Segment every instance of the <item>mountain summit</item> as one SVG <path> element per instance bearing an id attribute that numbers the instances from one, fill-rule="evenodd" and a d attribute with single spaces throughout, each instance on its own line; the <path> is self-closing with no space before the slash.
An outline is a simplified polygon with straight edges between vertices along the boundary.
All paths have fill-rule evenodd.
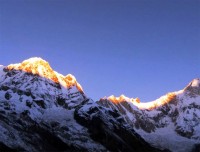
<path id="1" fill-rule="evenodd" d="M 191 86 L 194 87 L 199 87 L 200 85 L 200 79 L 198 78 L 194 79 L 191 83 Z"/>
<path id="2" fill-rule="evenodd" d="M 76 80 L 76 79 L 73 75 L 69 74 L 65 76 L 62 76 L 64 75 L 58 73 L 51 68 L 48 62 L 42 59 L 43 58 L 36 57 L 34 57 L 23 61 L 22 63 L 12 64 L 11 64 L 6 67 L 10 70 L 19 70 L 33 74 L 35 74 L 53 81 L 57 83 L 59 83 L 63 86 L 68 88 L 74 86 L 76 86 L 77 87 L 79 91 L 83 92 L 83 90 L 81 86 Z"/>
<path id="3" fill-rule="evenodd" d="M 17 70 L 22 70 L 22 71 L 34 74 L 38 74 L 38 75 L 49 79 L 55 81 L 53 82 L 58 82 L 58 79 L 55 73 L 51 67 L 50 67 L 49 63 L 41 58 L 37 57 L 34 57 L 23 61 L 22 63 L 12 64 L 11 64 L 6 67 L 10 70 L 14 69 Z"/>

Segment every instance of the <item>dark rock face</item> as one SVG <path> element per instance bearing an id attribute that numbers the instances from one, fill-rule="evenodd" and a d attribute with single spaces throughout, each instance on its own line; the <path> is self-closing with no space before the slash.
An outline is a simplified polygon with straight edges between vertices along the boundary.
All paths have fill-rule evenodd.
<path id="1" fill-rule="evenodd" d="M 6 140 L 1 141 L 0 146 L 0 151 L 29 151 L 27 150 L 36 151 L 65 151 L 67 150 L 72 151 L 79 150 L 78 148 L 68 144 L 63 141 L 53 132 L 52 131 L 53 127 L 52 129 L 48 124 L 38 123 L 32 119 L 27 111 L 24 112 L 19 115 L 15 113 L 0 113 L 0 119 L 1 117 L 0 124 L 1 128 L 8 128 L 4 132 L 5 137 L 7 134 L 7 140 L 14 140 L 16 141 L 25 143 L 27 145 L 19 144 L 19 145 L 13 142 L 13 143 L 12 147 L 11 145 L 7 146 L 6 144 L 8 144 Z"/>
<path id="2" fill-rule="evenodd" d="M 127 124 L 121 117 L 122 116 L 118 113 L 110 110 L 108 110 L 94 103 L 91 102 L 93 101 L 87 101 L 89 102 L 85 104 L 76 109 L 74 115 L 75 118 L 79 123 L 88 128 L 90 135 L 94 140 L 99 142 L 105 146 L 105 147 L 111 151 L 123 151 L 142 152 L 156 152 L 161 151 L 152 147 L 146 142 L 132 129 Z M 89 107 L 88 109 L 86 108 Z"/>
<path id="3" fill-rule="evenodd" d="M 16 151 L 20 149 L 13 149 L 7 146 L 3 143 L 0 143 L 0 151 L 5 152 L 3 151 L 8 152 L 18 152 Z"/>
<path id="4" fill-rule="evenodd" d="M 200 152 L 200 144 L 196 144 L 192 151 L 193 152 Z"/>

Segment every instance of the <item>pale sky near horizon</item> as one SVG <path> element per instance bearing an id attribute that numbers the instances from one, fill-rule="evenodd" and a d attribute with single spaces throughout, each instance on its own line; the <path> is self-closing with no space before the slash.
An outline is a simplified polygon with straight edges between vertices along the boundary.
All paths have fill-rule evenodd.
<path id="1" fill-rule="evenodd" d="M 0 0 L 0 64 L 7 65 L 11 63 L 17 63 L 34 56 L 41 57 L 48 61 L 54 70 L 65 75 L 69 73 L 73 74 L 81 85 L 88 96 L 96 100 L 102 97 L 112 95 L 118 96 L 124 94 L 129 97 L 139 97 L 143 102 L 153 100 L 168 92 L 183 89 L 191 80 L 200 76 L 200 0 L 166 0 L 168 1 L 157 0 L 73 0 Z"/>

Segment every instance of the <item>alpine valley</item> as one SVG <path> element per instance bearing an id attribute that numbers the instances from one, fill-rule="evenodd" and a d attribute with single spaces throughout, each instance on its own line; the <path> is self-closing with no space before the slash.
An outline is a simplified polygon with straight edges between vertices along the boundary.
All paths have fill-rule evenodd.
<path id="1" fill-rule="evenodd" d="M 64 76 L 58 73 L 51 68 L 48 62 L 40 58 L 34 57 L 17 64 L 11 64 L 7 66 L 0 66 L 0 151 L 5 152 L 47 152 L 51 151 L 62 152 L 80 152 L 85 151 L 94 152 L 106 152 L 110 151 L 117 152 L 200 152 L 200 79 L 194 79 L 182 90 L 169 93 L 153 101 L 145 103 L 141 103 L 139 98 L 129 98 L 122 95 L 119 97 L 112 96 L 103 98 L 98 101 L 94 101 L 85 94 L 81 86 L 71 74 Z"/>

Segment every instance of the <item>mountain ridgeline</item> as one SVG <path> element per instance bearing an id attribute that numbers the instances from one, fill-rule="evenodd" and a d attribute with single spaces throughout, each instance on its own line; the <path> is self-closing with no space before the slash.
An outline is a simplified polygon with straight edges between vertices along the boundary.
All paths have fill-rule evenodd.
<path id="1" fill-rule="evenodd" d="M 37 152 L 42 151 L 46 152 L 53 151 L 63 152 L 74 151 L 95 151 L 102 152 L 106 151 L 121 152 L 193 152 L 200 152 L 200 79 L 195 79 L 187 86 L 182 90 L 165 95 L 154 101 L 146 103 L 141 103 L 139 98 L 134 99 L 123 96 L 117 97 L 112 96 L 103 98 L 96 102 L 86 96 L 82 88 L 73 75 L 69 74 L 65 76 L 53 70 L 45 60 L 34 57 L 17 64 L 13 64 L 6 66 L 0 66 L 0 151 L 17 151 L 21 152 L 28 151 Z"/>

